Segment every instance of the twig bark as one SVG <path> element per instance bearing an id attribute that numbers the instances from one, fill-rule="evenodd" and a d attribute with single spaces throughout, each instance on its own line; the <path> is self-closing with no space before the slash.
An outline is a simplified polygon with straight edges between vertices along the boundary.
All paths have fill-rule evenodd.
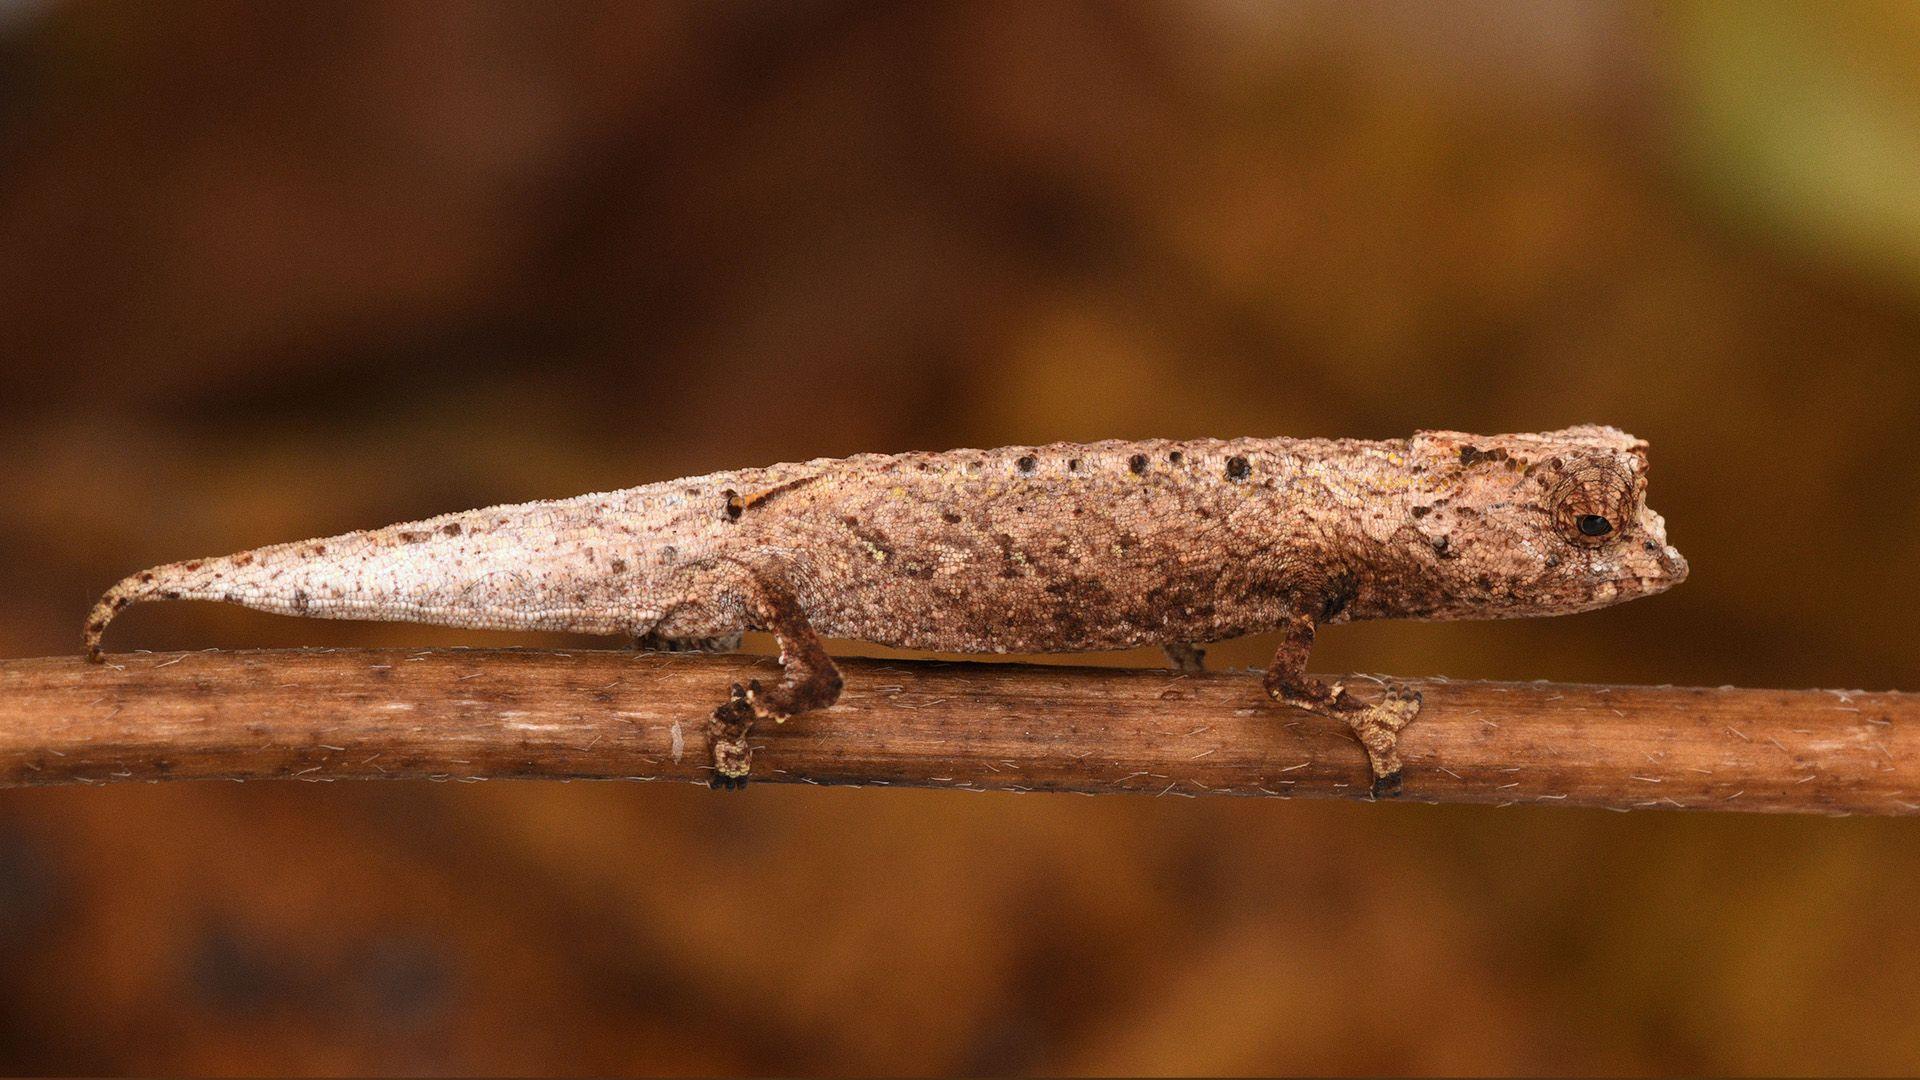
<path id="1" fill-rule="evenodd" d="M 65 658 L 0 661 L 0 786 L 171 779 L 582 778 L 706 781 L 706 718 L 733 681 L 770 675 L 767 658 L 584 652 L 338 650 L 113 655 L 105 667 Z M 755 781 L 1195 796 L 1216 794 L 1367 797 L 1367 772 L 1361 748 L 1339 724 L 1271 703 L 1250 674 L 847 660 L 847 692 L 834 709 L 755 730 Z M 1920 694 L 1610 686 L 1408 680 L 1425 693 L 1426 709 L 1402 737 L 1406 800 L 1861 814 L 1920 813 Z"/>

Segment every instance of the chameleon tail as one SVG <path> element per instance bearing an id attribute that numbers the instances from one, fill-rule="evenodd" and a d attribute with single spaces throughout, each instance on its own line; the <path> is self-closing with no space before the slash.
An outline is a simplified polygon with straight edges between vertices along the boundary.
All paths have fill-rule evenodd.
<path id="1" fill-rule="evenodd" d="M 132 603 L 154 600 L 199 600 L 223 602 L 283 615 L 413 622 L 476 628 L 573 630 L 594 633 L 628 632 L 636 623 L 629 590 L 610 578 L 606 568 L 593 564 L 593 550 L 561 545 L 537 566 L 528 566 L 528 541 L 551 542 L 555 532 L 580 527 L 566 503 L 530 503 L 466 512 L 319 539 L 263 547 L 226 556 L 166 564 L 130 576 L 109 589 L 94 607 L 83 629 L 88 659 L 100 662 L 102 637 L 110 621 Z"/>

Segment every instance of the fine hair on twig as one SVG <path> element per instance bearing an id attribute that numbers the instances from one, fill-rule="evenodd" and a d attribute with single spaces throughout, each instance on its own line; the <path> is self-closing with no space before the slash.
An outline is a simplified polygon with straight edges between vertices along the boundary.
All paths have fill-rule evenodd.
<path id="1" fill-rule="evenodd" d="M 614 652 L 299 650 L 112 655 L 99 667 L 75 657 L 0 661 L 0 786 L 187 779 L 560 778 L 708 781 L 705 720 L 730 683 L 766 675 L 771 658 Z M 847 691 L 835 708 L 754 729 L 755 781 L 1142 794 L 1368 797 L 1367 760 L 1343 724 L 1270 702 L 1256 675 L 984 663 L 846 660 Z M 1427 704 L 1401 741 L 1407 801 L 1894 815 L 1920 812 L 1920 694 L 1412 680 Z"/>

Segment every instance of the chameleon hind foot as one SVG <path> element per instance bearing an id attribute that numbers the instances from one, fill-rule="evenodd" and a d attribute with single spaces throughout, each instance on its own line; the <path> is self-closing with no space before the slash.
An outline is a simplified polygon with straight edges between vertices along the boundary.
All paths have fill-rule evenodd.
<path id="1" fill-rule="evenodd" d="M 800 692 L 783 682 L 768 690 L 758 680 L 732 684 L 729 700 L 715 710 L 708 724 L 714 773 L 709 786 L 718 789 L 735 790 L 747 786 L 751 764 L 751 751 L 747 738 L 756 722 L 768 720 L 782 724 L 799 709 L 793 708 L 797 699 L 807 705 L 827 694 L 827 703 L 837 696 L 841 681 L 836 671 L 825 681 L 829 686 L 810 694 Z"/>
<path id="2" fill-rule="evenodd" d="M 751 749 L 746 740 L 756 718 L 749 689 L 735 682 L 728 702 L 715 709 L 709 721 L 709 736 L 713 773 L 709 783 L 712 789 L 736 790 L 744 788 L 748 782 L 751 765 Z"/>
<path id="3" fill-rule="evenodd" d="M 780 648 L 781 680 L 766 688 L 757 680 L 732 685 L 729 700 L 715 711 L 708 725 L 714 773 L 711 786 L 732 790 L 745 785 L 751 764 L 751 749 L 746 740 L 756 721 L 767 720 L 782 723 L 793 716 L 829 707 L 838 699 L 844 681 L 792 594 L 772 581 L 756 577 L 750 612 L 756 624 L 771 629 Z"/>

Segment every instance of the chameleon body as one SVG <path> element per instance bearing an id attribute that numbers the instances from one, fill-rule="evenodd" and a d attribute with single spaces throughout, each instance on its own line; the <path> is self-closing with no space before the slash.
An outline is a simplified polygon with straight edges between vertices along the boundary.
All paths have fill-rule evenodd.
<path id="1" fill-rule="evenodd" d="M 1162 644 L 1179 665 L 1198 666 L 1197 644 L 1277 629 L 1286 632 L 1265 680 L 1275 700 L 1348 721 L 1367 749 L 1378 792 L 1398 788 L 1397 732 L 1419 711 L 1418 696 L 1394 689 L 1370 704 L 1304 674 L 1316 627 L 1361 618 L 1462 619 L 1546 615 L 1587 610 L 1667 589 L 1688 572 L 1645 499 L 1646 444 L 1610 428 L 1588 426 L 1544 434 L 1487 436 L 1435 431 L 1391 441 L 1268 439 L 1111 442 L 859 456 L 724 472 L 577 498 L 504 506 L 152 568 L 107 591 L 86 624 L 86 646 L 95 660 L 108 620 L 131 602 L 160 599 L 218 600 L 281 614 L 630 635 L 645 647 L 727 647 L 745 630 L 771 630 L 781 646 L 782 678 L 772 687 L 736 685 L 710 721 L 716 785 L 744 784 L 751 724 L 832 705 L 842 684 L 822 638 L 849 638 L 908 648 L 967 653 L 1074 652 Z"/>

